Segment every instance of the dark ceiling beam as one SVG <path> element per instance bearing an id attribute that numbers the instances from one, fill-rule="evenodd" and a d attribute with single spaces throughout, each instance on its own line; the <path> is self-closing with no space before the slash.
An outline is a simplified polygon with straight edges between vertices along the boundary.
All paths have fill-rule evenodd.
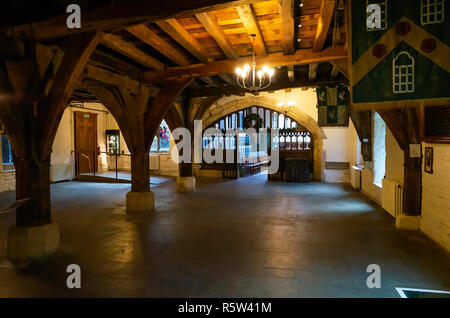
<path id="1" fill-rule="evenodd" d="M 295 30 L 294 17 L 293 18 L 294 12 L 294 0 L 278 0 L 279 8 L 279 13 L 281 20 L 282 49 L 284 54 L 287 55 L 293 54 L 295 52 L 294 39 Z"/>
<path id="2" fill-rule="evenodd" d="M 157 21 L 156 20 L 156 24 L 165 32 L 194 56 L 201 62 L 206 64 L 212 62 L 214 59 L 200 43 L 179 23 L 175 18 L 165 20 Z"/>
<path id="3" fill-rule="evenodd" d="M 107 84 L 113 86 L 120 87 L 128 89 L 131 93 L 135 94 L 139 93 L 140 86 L 143 84 L 127 76 L 114 73 L 114 72 L 89 64 L 85 67 L 83 75 L 85 79 L 86 78 L 97 81 L 101 83 Z M 158 88 L 152 86 L 150 89 L 150 96 L 152 97 L 156 96 L 159 90 Z"/>
<path id="4" fill-rule="evenodd" d="M 316 79 L 317 75 L 317 70 L 319 63 L 311 63 L 309 66 L 308 76 L 308 80 L 310 81 L 314 81 Z"/>
<path id="5" fill-rule="evenodd" d="M 143 42 L 151 46 L 174 62 L 180 66 L 184 66 L 190 64 L 189 59 L 175 47 L 169 43 L 145 25 L 138 25 L 129 27 L 125 30 L 132 34 Z"/>
<path id="6" fill-rule="evenodd" d="M 294 83 L 295 81 L 295 76 L 294 65 L 290 65 L 288 66 L 287 67 L 287 73 L 289 81 L 289 82 Z"/>
<path id="7" fill-rule="evenodd" d="M 322 0 L 321 3 L 320 11 L 315 38 L 313 44 L 313 50 L 317 52 L 322 50 L 325 42 L 332 19 L 335 6 L 335 0 Z"/>
<path id="8" fill-rule="evenodd" d="M 254 42 L 254 47 L 257 57 L 265 57 L 267 54 L 266 45 L 265 47 L 264 39 L 257 20 L 253 9 L 251 5 L 243 5 L 235 7 L 245 28 L 249 36 L 253 34 L 256 35 Z"/>
<path id="9" fill-rule="evenodd" d="M 169 68 L 162 72 L 143 72 L 143 80 L 146 82 L 160 82 L 169 79 L 175 79 L 180 76 L 186 75 L 190 75 L 195 77 L 217 75 L 223 73 L 234 73 L 235 69 L 238 67 L 251 62 L 251 57 L 245 57 L 234 61 L 226 60 L 215 61 L 215 62 L 208 64 L 201 64 L 189 65 L 185 67 L 175 67 Z M 313 52 L 312 49 L 306 49 L 298 50 L 295 54 L 287 56 L 282 53 L 275 53 L 267 55 L 267 57 L 258 59 L 258 63 L 272 67 L 294 65 L 301 65 L 319 62 L 330 62 L 336 60 L 347 59 L 347 51 L 342 47 L 338 47 L 334 48 L 330 47 L 320 52 Z"/>
<path id="10" fill-rule="evenodd" d="M 223 9 L 239 5 L 263 1 L 265 0 L 242 0 L 238 1 L 222 0 L 198 0 L 194 1 L 178 0 L 165 1 L 155 0 L 136 0 L 132 1 L 125 1 L 115 4 L 102 6 L 92 10 L 81 12 L 81 29 L 68 29 L 66 23 L 68 15 L 66 14 L 44 21 L 0 29 L 9 36 L 18 38 L 23 36 L 34 37 L 37 41 L 67 36 L 76 33 L 88 32 L 94 30 L 105 31 L 122 29 L 132 25 L 153 22 L 159 20 L 190 15 L 203 12 Z"/>
<path id="11" fill-rule="evenodd" d="M 329 87 L 336 86 L 343 84 L 348 84 L 348 80 L 333 80 L 333 81 L 328 78 L 322 78 L 313 82 L 306 80 L 308 79 L 297 80 L 293 83 L 288 80 L 280 81 L 273 83 L 265 89 L 257 91 L 259 92 L 268 91 L 273 91 L 277 90 L 290 88 L 309 87 L 314 87 L 325 86 Z M 193 97 L 221 96 L 237 95 L 241 95 L 244 93 L 251 93 L 250 91 L 242 88 L 238 86 L 230 86 L 213 87 L 193 90 L 190 90 L 190 96 Z"/>
<path id="12" fill-rule="evenodd" d="M 142 51 L 132 44 L 124 40 L 119 37 L 112 34 L 104 34 L 103 38 L 101 43 L 107 47 L 120 53 L 126 56 L 147 67 L 160 71 L 164 70 L 164 64 L 152 57 Z"/>
<path id="13" fill-rule="evenodd" d="M 222 29 L 213 13 L 204 12 L 195 15 L 200 22 L 206 30 L 209 35 L 215 40 L 224 53 L 229 60 L 235 60 L 239 57 L 234 50 L 231 43 Z"/>

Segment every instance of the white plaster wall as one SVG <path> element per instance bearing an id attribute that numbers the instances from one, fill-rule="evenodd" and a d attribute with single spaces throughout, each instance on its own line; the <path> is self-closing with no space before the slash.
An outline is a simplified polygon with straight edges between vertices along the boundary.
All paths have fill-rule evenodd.
<path id="1" fill-rule="evenodd" d="M 108 117 L 112 117 L 111 115 L 104 112 L 106 109 L 101 103 L 85 103 L 84 106 L 91 109 L 84 110 L 79 108 L 67 107 L 64 112 L 58 128 L 52 148 L 51 159 L 51 163 L 54 176 L 57 172 L 56 169 L 67 169 L 67 165 L 71 166 L 66 179 L 72 179 L 75 174 L 75 156 L 73 152 L 74 150 L 74 112 L 79 111 L 83 112 L 96 113 L 97 115 L 97 142 L 102 152 L 106 152 L 105 131 L 107 125 Z M 102 153 L 99 157 L 98 167 L 99 171 L 107 171 L 107 166 L 106 155 Z"/>
<path id="2" fill-rule="evenodd" d="M 449 188 L 450 172 L 450 144 L 433 144 L 423 143 L 423 148 L 428 147 L 433 147 L 433 173 L 431 174 L 424 172 L 422 167 L 422 213 L 420 225 L 420 230 L 437 242 L 448 251 L 450 251 L 450 192 Z"/>
<path id="3" fill-rule="evenodd" d="M 0 170 L 0 192 L 11 191 L 15 190 L 16 183 L 15 174 L 15 170 L 4 171 Z"/>

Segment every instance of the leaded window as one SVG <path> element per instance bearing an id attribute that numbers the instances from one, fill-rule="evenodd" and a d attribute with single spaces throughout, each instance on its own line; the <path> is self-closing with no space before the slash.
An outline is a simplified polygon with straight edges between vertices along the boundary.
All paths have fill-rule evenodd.
<path id="1" fill-rule="evenodd" d="M 429 24 L 440 23 L 444 21 L 444 5 L 445 1 L 443 0 L 421 0 L 420 14 L 421 16 L 421 24 L 424 25 Z"/>
<path id="2" fill-rule="evenodd" d="M 407 51 L 401 51 L 393 60 L 393 93 L 409 93 L 414 92 L 414 59 Z"/>

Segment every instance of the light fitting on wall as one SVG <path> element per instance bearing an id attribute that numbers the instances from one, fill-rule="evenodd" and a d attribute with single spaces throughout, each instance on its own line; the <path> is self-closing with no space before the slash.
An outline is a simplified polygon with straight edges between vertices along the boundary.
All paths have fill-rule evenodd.
<path id="1" fill-rule="evenodd" d="M 255 91 L 266 88 L 271 84 L 272 78 L 274 74 L 274 69 L 264 65 L 260 70 L 256 70 L 255 53 L 254 48 L 255 34 L 251 34 L 250 36 L 252 39 L 252 61 L 251 65 L 245 64 L 242 68 L 240 67 L 236 68 L 237 80 L 238 85 L 245 89 L 247 89 L 251 91 Z"/>
<path id="2" fill-rule="evenodd" d="M 281 110 L 282 113 L 286 116 L 292 111 L 295 106 L 295 103 L 292 101 L 287 101 L 286 94 L 286 90 L 285 92 L 284 101 L 280 101 L 277 105 Z"/>

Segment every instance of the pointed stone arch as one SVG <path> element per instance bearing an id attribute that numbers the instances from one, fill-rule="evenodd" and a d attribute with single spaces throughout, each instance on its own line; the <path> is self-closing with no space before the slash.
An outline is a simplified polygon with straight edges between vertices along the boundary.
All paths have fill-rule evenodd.
<path id="1" fill-rule="evenodd" d="M 260 106 L 268 108 L 278 112 L 280 111 L 279 107 L 277 106 L 278 100 L 264 96 L 253 96 L 249 97 L 238 98 L 223 104 L 215 103 L 206 111 L 202 118 L 203 123 L 203 127 L 206 127 L 225 115 L 244 109 L 251 106 Z M 324 165 L 322 161 L 323 143 L 323 139 L 327 138 L 325 133 L 319 126 L 316 120 L 311 117 L 300 109 L 297 106 L 288 116 L 295 120 L 304 127 L 313 135 L 314 143 L 314 180 L 321 181 L 323 173 Z"/>

